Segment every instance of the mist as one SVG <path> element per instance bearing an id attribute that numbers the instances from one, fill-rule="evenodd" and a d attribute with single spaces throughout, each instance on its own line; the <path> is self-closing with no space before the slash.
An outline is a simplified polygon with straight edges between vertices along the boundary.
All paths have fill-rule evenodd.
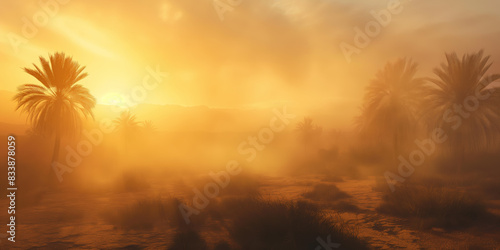
<path id="1" fill-rule="evenodd" d="M 143 5 L 133 1 L 110 2 L 49 0 L 19 2 L 5 1 L 0 11 L 1 49 L 0 132 L 5 144 L 0 150 L 5 157 L 0 174 L 2 190 L 0 221 L 7 225 L 0 232 L 0 249 L 247 249 L 495 249 L 499 243 L 500 83 L 498 12 L 494 1 L 375 1 L 277 0 L 151 1 Z"/>

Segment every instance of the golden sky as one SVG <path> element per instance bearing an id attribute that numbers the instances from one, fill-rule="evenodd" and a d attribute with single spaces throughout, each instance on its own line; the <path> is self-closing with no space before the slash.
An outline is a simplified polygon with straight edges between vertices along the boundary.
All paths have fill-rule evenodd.
<path id="1" fill-rule="evenodd" d="M 146 103 L 189 105 L 206 105 L 212 107 L 233 107 L 264 106 L 277 102 L 291 102 L 309 105 L 346 104 L 359 105 L 365 87 L 376 71 L 388 61 L 401 57 L 411 57 L 421 65 L 422 74 L 427 73 L 444 59 L 443 52 L 474 52 L 482 48 L 497 62 L 494 71 L 500 72 L 500 8 L 497 0 L 446 0 L 442 1 L 426 0 L 401 1 L 400 13 L 392 15 L 388 26 L 381 28 L 380 33 L 348 63 L 339 46 L 342 42 L 353 44 L 355 27 L 364 28 L 374 18 L 369 11 L 379 12 L 387 8 L 389 1 L 359 0 L 243 0 L 224 14 L 224 20 L 219 19 L 213 0 L 90 1 L 72 0 L 8 1 L 0 0 L 0 55 L 1 90 L 15 91 L 17 85 L 36 82 L 33 78 L 22 72 L 21 68 L 38 62 L 38 57 L 62 50 L 87 67 L 89 77 L 82 82 L 101 103 L 110 102 L 110 96 L 129 96 L 134 87 L 141 85 L 149 67 L 168 73 L 168 77 L 155 89 L 147 93 Z M 34 17 L 40 25 L 30 38 L 23 36 L 26 20 L 32 23 Z M 14 35 L 25 39 L 18 47 L 12 44 Z M 48 10 L 39 3 L 55 3 Z"/>

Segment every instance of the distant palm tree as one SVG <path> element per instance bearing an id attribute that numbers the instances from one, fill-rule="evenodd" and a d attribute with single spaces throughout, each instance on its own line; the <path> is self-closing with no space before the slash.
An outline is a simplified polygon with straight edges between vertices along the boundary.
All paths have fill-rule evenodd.
<path id="1" fill-rule="evenodd" d="M 448 143 L 455 152 L 454 156 L 465 157 L 468 152 L 487 149 L 490 144 L 494 143 L 500 130 L 500 89 L 492 87 L 492 83 L 500 78 L 499 74 L 485 75 L 490 67 L 489 56 L 483 56 L 483 50 L 473 54 L 466 54 L 460 59 L 456 53 L 446 54 L 447 62 L 442 64 L 439 68 L 435 68 L 434 72 L 437 78 L 430 79 L 424 90 L 425 98 L 423 102 L 423 114 L 429 129 L 443 128 L 448 136 Z M 478 101 L 477 109 L 467 111 L 464 107 L 467 103 L 473 104 L 474 100 Z M 460 116 L 461 123 L 450 120 L 450 116 Z M 458 106 L 467 114 L 459 114 L 455 111 Z"/>
<path id="2" fill-rule="evenodd" d="M 312 118 L 308 117 L 304 117 L 303 120 L 298 123 L 296 127 L 296 131 L 299 132 L 299 139 L 301 143 L 303 143 L 305 149 L 307 154 L 307 148 L 317 137 L 321 135 L 322 131 L 322 128 L 314 124 Z"/>
<path id="3" fill-rule="evenodd" d="M 115 125 L 115 130 L 121 132 L 125 135 L 130 135 L 137 132 L 139 130 L 140 126 L 140 122 L 137 121 L 135 115 L 132 115 L 129 110 L 121 113 L 120 117 L 114 119 L 113 122 Z"/>
<path id="4" fill-rule="evenodd" d="M 153 123 L 151 120 L 147 120 L 142 123 L 143 130 L 147 133 L 153 133 L 157 131 L 156 125 L 155 127 Z"/>
<path id="5" fill-rule="evenodd" d="M 418 78 L 415 76 L 417 71 L 417 64 L 408 59 L 402 58 L 393 63 L 387 63 L 384 69 L 379 71 L 369 85 L 364 98 L 364 103 L 361 110 L 361 114 L 355 121 L 361 133 L 366 133 L 381 138 L 391 138 L 396 157 L 400 152 L 402 143 L 407 142 L 408 138 L 415 130 L 417 99 L 419 88 L 423 83 L 423 78 Z"/>
<path id="6" fill-rule="evenodd" d="M 55 140 L 52 157 L 52 163 L 58 160 L 60 146 L 61 136 L 66 135 L 73 135 L 79 131 L 82 125 L 82 118 L 93 117 L 92 109 L 95 105 L 95 98 L 90 94 L 89 90 L 81 85 L 76 83 L 86 77 L 88 73 L 82 73 L 85 67 L 81 67 L 78 63 L 71 58 L 63 53 L 56 53 L 49 56 L 49 61 L 40 56 L 41 69 L 33 63 L 34 69 L 24 68 L 24 71 L 37 79 L 43 85 L 31 84 L 26 84 L 19 87 L 18 92 L 14 99 L 17 103 L 17 108 L 27 113 L 28 119 L 32 125 L 32 132 L 50 135 L 55 135 Z"/>
<path id="7" fill-rule="evenodd" d="M 133 137 L 136 136 L 140 129 L 140 122 L 138 122 L 135 116 L 130 113 L 130 111 L 126 111 L 121 113 L 120 117 L 117 118 L 112 121 L 115 125 L 115 131 L 116 131 L 121 134 L 125 141 L 125 153 L 127 153 L 130 142 Z"/>
<path id="8" fill-rule="evenodd" d="M 355 131 L 359 133 L 360 134 L 364 134 L 368 132 L 370 128 L 371 119 L 370 118 L 371 115 L 367 112 L 366 104 L 363 104 L 360 108 L 360 113 L 358 116 L 354 117 L 353 124 L 355 128 Z"/>

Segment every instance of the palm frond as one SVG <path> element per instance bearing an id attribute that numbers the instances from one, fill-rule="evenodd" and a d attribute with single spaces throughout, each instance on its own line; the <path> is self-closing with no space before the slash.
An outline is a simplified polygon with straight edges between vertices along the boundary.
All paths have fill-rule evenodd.
<path id="1" fill-rule="evenodd" d="M 462 150 L 476 151 L 483 150 L 498 138 L 500 131 L 499 127 L 500 119 L 500 111 L 497 106 L 500 105 L 500 95 L 496 93 L 495 89 L 491 87 L 492 83 L 500 79 L 500 75 L 485 75 L 492 65 L 489 61 L 491 57 L 483 55 L 483 51 L 471 54 L 465 54 L 460 59 L 456 53 L 452 53 L 446 54 L 446 63 L 441 64 L 439 68 L 433 69 L 436 77 L 428 79 L 428 84 L 424 87 L 425 99 L 422 108 L 422 113 L 429 129 L 440 128 L 444 129 L 450 138 L 449 140 L 451 147 L 465 147 Z M 467 105 L 467 101 L 476 100 L 479 104 L 476 109 L 466 111 L 469 115 L 466 117 L 459 117 L 461 124 L 455 124 L 451 122 L 450 116 L 458 116 L 455 111 L 458 107 L 464 109 Z"/>
<path id="2" fill-rule="evenodd" d="M 93 117 L 92 109 L 95 107 L 95 98 L 90 94 L 89 90 L 81 85 L 75 83 L 88 75 L 82 71 L 86 68 L 81 66 L 63 53 L 56 53 L 49 56 L 49 60 L 40 57 L 40 67 L 34 64 L 34 69 L 24 68 L 24 71 L 37 79 L 43 85 L 27 84 L 18 87 L 18 92 L 14 98 L 17 103 L 16 109 L 28 114 L 27 119 L 32 126 L 32 130 L 38 133 L 51 134 L 57 131 L 70 135 L 80 131 L 83 117 Z"/>

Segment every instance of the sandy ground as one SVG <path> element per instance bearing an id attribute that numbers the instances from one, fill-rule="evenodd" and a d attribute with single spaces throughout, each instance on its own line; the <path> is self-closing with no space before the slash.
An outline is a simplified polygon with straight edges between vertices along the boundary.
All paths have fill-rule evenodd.
<path id="1" fill-rule="evenodd" d="M 186 194 L 176 193 L 173 184 L 156 183 L 148 190 L 140 192 L 126 193 L 102 193 L 76 194 L 70 190 L 46 194 L 40 203 L 22 208 L 20 203 L 17 212 L 16 243 L 8 242 L 5 238 L 1 238 L 0 249 L 115 249 L 119 248 L 136 249 L 163 249 L 169 245 L 174 234 L 174 228 L 166 228 L 144 231 L 125 231 L 117 229 L 103 219 L 102 211 L 117 209 L 126 206 L 156 190 L 162 190 L 161 193 L 177 196 L 185 196 Z M 360 237 L 367 239 L 373 249 L 500 249 L 500 232 L 498 227 L 473 227 L 465 230 L 448 232 L 438 228 L 423 231 L 410 227 L 407 222 L 401 219 L 380 214 L 375 211 L 381 200 L 381 193 L 373 190 L 375 183 L 374 177 L 363 180 L 346 180 L 335 183 L 339 188 L 352 196 L 351 201 L 361 209 L 359 212 L 343 212 L 339 214 L 358 229 Z M 303 192 L 317 182 L 317 178 L 313 176 L 300 178 L 266 177 L 262 183 L 261 192 L 264 197 L 273 198 L 300 199 Z M 226 236 L 220 231 L 209 231 L 202 235 L 209 243 Z M 8 207 L 5 199 L 1 201 L 0 207 Z M 2 221 L 7 221 L 6 216 L 1 214 Z M 327 210 L 332 213 L 337 213 L 332 210 Z"/>

